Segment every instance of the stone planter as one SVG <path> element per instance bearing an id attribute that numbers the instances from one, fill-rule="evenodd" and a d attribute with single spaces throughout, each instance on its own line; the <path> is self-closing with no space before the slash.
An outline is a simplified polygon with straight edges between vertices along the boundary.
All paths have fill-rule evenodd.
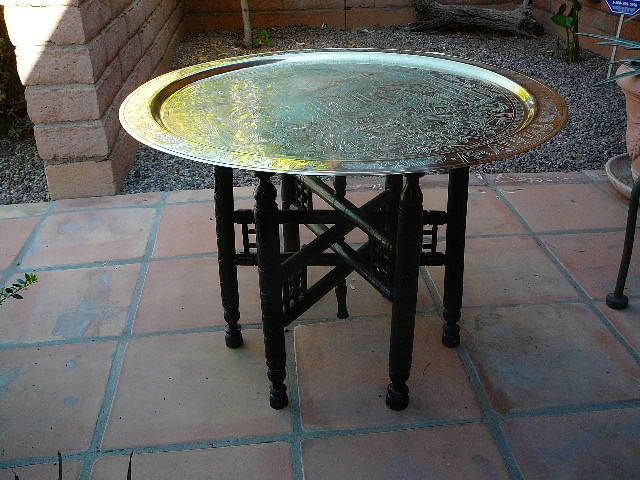
<path id="1" fill-rule="evenodd" d="M 636 75 L 616 80 L 625 95 L 626 101 L 627 124 L 626 137 L 627 152 L 631 162 L 631 171 L 633 179 L 636 180 L 640 174 L 640 75 Z M 632 70 L 629 66 L 623 64 L 618 69 L 616 73 L 621 74 Z"/>
<path id="2" fill-rule="evenodd" d="M 630 198 L 633 182 L 630 165 L 631 167 L 629 156 L 625 153 L 611 158 L 606 162 L 605 169 L 606 173 L 613 187 L 626 198 Z"/>

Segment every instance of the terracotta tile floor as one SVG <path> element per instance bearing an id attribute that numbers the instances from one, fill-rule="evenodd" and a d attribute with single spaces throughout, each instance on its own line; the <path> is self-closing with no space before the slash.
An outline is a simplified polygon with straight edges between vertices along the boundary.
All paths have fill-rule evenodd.
<path id="1" fill-rule="evenodd" d="M 636 249 L 627 283 L 631 304 L 626 311 L 611 311 L 602 300 L 614 284 L 622 246 L 626 204 L 602 180 L 601 172 L 472 176 L 461 347 L 452 351 L 439 344 L 442 268 L 427 268 L 421 274 L 411 388 L 412 401 L 407 411 L 394 412 L 384 408 L 390 305 L 356 274 L 347 280 L 352 320 L 336 320 L 334 293 L 329 294 L 287 330 L 289 408 L 278 412 L 269 409 L 256 268 L 241 267 L 239 275 L 245 347 L 229 351 L 223 344 L 224 319 L 220 308 L 212 191 L 189 191 L 74 200 L 0 207 L 0 277 L 4 283 L 25 272 L 37 272 L 41 280 L 19 300 L 0 307 L 0 479 L 47 480 L 57 479 L 56 451 L 63 452 L 65 480 L 123 479 L 133 450 L 133 479 L 326 479 L 639 478 L 640 456 L 640 244 Z M 445 208 L 446 176 L 424 178 L 425 208 Z M 379 191 L 379 182 L 361 179 L 349 183 L 350 198 L 358 205 Z M 237 189 L 239 207 L 251 208 L 251 188 Z M 364 240 L 362 232 L 349 236 L 354 243 Z M 319 278 L 321 267 L 310 271 L 310 280 Z"/>

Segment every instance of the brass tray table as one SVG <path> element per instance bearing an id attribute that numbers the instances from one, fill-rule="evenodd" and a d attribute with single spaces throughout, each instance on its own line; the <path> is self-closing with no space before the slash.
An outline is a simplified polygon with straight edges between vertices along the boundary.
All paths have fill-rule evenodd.
<path id="1" fill-rule="evenodd" d="M 567 105 L 557 93 L 536 80 L 512 71 L 435 53 L 358 49 L 330 49 L 279 52 L 226 59 L 184 68 L 154 79 L 135 90 L 121 105 L 120 116 L 123 127 L 136 139 L 158 150 L 215 166 L 215 210 L 222 303 L 226 322 L 226 346 L 236 348 L 243 344 L 240 324 L 237 265 L 258 265 L 262 315 L 271 404 L 276 410 L 287 406 L 285 328 L 325 295 L 335 288 L 338 318 L 348 318 L 346 278 L 354 270 L 392 302 L 387 406 L 400 411 L 409 403 L 408 380 L 411 368 L 419 267 L 428 265 L 445 267 L 443 344 L 455 348 L 460 342 L 458 322 L 461 314 L 469 167 L 498 160 L 526 151 L 544 142 L 561 130 L 567 118 Z M 447 211 L 424 210 L 419 179 L 426 172 L 449 173 Z M 385 189 L 359 209 L 346 198 L 347 175 L 385 175 Z M 234 210 L 232 168 L 253 170 L 258 178 L 254 210 Z M 334 267 L 314 285 L 308 285 L 307 267 L 320 265 Z M 363 245 L 348 245 L 344 236 L 357 227 L 369 238 Z M 302 246 L 299 226 L 306 225 L 317 238 Z M 448 226 L 444 251 L 438 251 L 437 232 L 440 225 Z M 272 176 L 283 173 L 280 208 Z M 241 224 L 243 248 L 236 251 L 234 225 Z M 325 201 L 331 209 L 314 209 L 314 195 Z M 334 177 L 331 186 L 322 177 Z"/>

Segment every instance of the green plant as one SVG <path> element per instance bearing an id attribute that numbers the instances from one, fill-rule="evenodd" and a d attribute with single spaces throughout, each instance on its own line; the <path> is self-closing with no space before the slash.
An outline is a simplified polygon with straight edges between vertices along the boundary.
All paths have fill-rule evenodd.
<path id="1" fill-rule="evenodd" d="M 254 36 L 254 45 L 258 47 L 267 46 L 274 46 L 274 41 L 271 37 L 269 31 L 266 29 L 257 29 Z"/>
<path id="2" fill-rule="evenodd" d="M 606 40 L 602 42 L 598 42 L 599 45 L 603 45 L 617 47 L 615 46 L 621 47 L 627 50 L 634 51 L 640 50 L 640 42 L 611 36 L 585 33 L 578 33 L 578 35 Z M 631 70 L 611 77 L 597 83 L 596 85 L 600 85 L 618 80 L 618 79 L 636 75 L 640 75 L 640 56 L 632 56 L 619 59 L 617 62 L 624 63 L 631 68 Z"/>
<path id="3" fill-rule="evenodd" d="M 13 138 L 17 138 L 21 137 L 30 129 L 31 123 L 27 115 L 26 104 L 23 87 L 18 76 L 13 46 L 11 45 L 5 25 L 2 20 L 3 16 L 3 7 L 0 7 L 0 136 L 7 136 Z"/>
<path id="4" fill-rule="evenodd" d="M 551 19 L 555 24 L 565 29 L 566 36 L 565 45 L 562 47 L 559 37 L 557 39 L 556 54 L 563 58 L 568 62 L 576 62 L 580 60 L 581 56 L 580 44 L 578 35 L 579 21 L 579 16 L 582 6 L 579 0 L 566 0 L 571 2 L 571 7 L 569 12 L 565 14 L 568 6 L 567 3 L 562 3 L 557 12 Z"/>
<path id="5" fill-rule="evenodd" d="M 19 294 L 19 292 L 26 289 L 38 281 L 36 274 L 25 273 L 25 277 L 19 279 L 9 287 L 4 287 L 0 288 L 0 305 L 2 305 L 6 300 L 10 298 L 19 299 L 23 299 L 22 295 Z"/>

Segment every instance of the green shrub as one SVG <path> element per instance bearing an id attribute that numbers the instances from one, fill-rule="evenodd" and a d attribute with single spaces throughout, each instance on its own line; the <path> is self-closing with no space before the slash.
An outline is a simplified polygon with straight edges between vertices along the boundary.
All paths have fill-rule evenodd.
<path id="1" fill-rule="evenodd" d="M 14 49 L 9 39 L 6 27 L 3 20 L 3 8 L 5 7 L 0 6 L 0 137 L 5 137 L 18 138 L 23 136 L 29 131 L 31 124 L 27 116 L 24 89 L 18 76 L 15 58 Z"/>
<path id="2" fill-rule="evenodd" d="M 255 47 L 261 47 L 265 46 L 270 47 L 274 45 L 274 41 L 271 37 L 270 32 L 266 29 L 262 28 L 256 30 L 253 38 L 254 38 L 253 42 Z"/>

